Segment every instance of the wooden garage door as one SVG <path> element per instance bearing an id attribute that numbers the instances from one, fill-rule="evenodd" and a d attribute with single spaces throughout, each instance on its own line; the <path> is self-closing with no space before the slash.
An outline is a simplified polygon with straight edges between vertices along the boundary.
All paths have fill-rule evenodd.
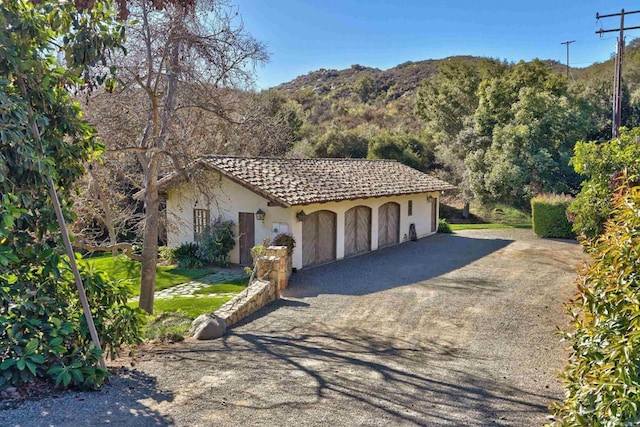
<path id="1" fill-rule="evenodd" d="M 345 212 L 345 256 L 350 256 L 366 252 L 371 250 L 371 208 L 364 206 L 356 206 Z"/>
<path id="2" fill-rule="evenodd" d="M 303 267 L 319 264 L 331 261 L 336 259 L 336 215 L 334 212 L 323 210 L 308 215 L 304 220 L 302 228 L 302 245 Z"/>
<path id="3" fill-rule="evenodd" d="M 399 237 L 400 205 L 393 202 L 389 202 L 379 207 L 378 214 L 378 247 L 383 247 L 399 243 Z"/>

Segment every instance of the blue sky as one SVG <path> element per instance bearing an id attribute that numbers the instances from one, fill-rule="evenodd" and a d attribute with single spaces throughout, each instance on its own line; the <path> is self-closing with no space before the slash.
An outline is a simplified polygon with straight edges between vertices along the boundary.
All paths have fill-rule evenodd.
<path id="1" fill-rule="evenodd" d="M 571 66 L 582 67 L 608 59 L 615 49 L 615 33 L 606 34 L 602 39 L 594 32 L 601 27 L 610 28 L 619 26 L 619 18 L 609 18 L 596 22 L 595 13 L 606 14 L 640 9 L 640 2 L 570 0 L 508 1 L 486 0 L 435 1 L 427 0 L 367 0 L 235 0 L 247 31 L 266 44 L 272 58 L 269 63 L 257 69 L 257 88 L 268 88 L 319 68 L 342 69 L 357 64 L 386 69 L 403 62 L 442 58 L 455 55 L 469 55 L 486 56 L 513 61 L 537 58 L 558 60 L 565 63 L 566 47 L 560 43 L 567 40 L 577 40 L 570 46 Z M 627 26 L 640 26 L 640 13 L 625 17 Z M 626 32 L 627 42 L 640 35 L 640 30 Z"/>

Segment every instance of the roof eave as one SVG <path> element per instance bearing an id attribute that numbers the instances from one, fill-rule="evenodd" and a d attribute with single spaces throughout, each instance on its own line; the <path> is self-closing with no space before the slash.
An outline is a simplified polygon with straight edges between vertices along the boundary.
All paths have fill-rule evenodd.
<path id="1" fill-rule="evenodd" d="M 397 193 L 384 195 L 368 196 L 358 196 L 323 200 L 295 203 L 297 202 L 292 202 L 290 206 L 307 206 L 313 204 L 317 204 L 337 202 L 357 200 L 360 199 L 367 199 L 388 197 L 419 194 L 427 193 L 440 192 L 452 190 L 456 190 L 457 186 L 449 185 L 448 186 L 436 189 L 429 190 L 425 191 L 417 191 Z"/>
<path id="2" fill-rule="evenodd" d="M 285 208 L 292 206 L 284 200 L 239 178 L 234 175 L 227 172 L 223 169 L 212 163 L 199 159 L 190 166 L 200 169 L 214 170 L 227 178 L 233 182 L 266 199 L 274 205 Z M 166 194 L 169 188 L 185 181 L 187 181 L 192 177 L 176 172 L 158 181 L 158 189 L 160 194 Z M 139 200 L 144 196 L 145 190 L 142 190 L 134 194 L 134 199 Z"/>

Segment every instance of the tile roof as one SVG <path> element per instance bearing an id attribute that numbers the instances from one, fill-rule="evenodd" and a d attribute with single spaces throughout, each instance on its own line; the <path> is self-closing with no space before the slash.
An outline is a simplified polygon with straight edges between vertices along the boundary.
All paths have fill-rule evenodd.
<path id="1" fill-rule="evenodd" d="M 245 157 L 213 156 L 198 160 L 203 168 L 216 170 L 241 185 L 282 206 L 287 206 L 385 196 L 409 194 L 455 189 L 453 185 L 395 161 L 386 160 L 349 159 L 337 158 L 321 159 L 267 158 Z M 173 175 L 164 179 L 159 183 L 162 189 L 168 187 L 177 175 Z"/>

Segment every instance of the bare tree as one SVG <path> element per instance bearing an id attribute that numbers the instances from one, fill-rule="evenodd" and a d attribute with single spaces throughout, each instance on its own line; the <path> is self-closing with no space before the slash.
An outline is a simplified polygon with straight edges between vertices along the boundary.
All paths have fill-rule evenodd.
<path id="1" fill-rule="evenodd" d="M 140 257 L 134 253 L 132 244 L 121 242 L 122 237 L 137 235 L 142 215 L 138 205 L 131 197 L 131 186 L 127 184 L 126 176 L 122 171 L 99 162 L 93 162 L 88 165 L 86 174 L 78 183 L 79 190 L 74 195 L 74 207 L 77 217 L 72 226 L 76 239 L 73 243 L 74 247 L 92 252 L 98 251 L 109 252 L 115 257 L 121 249 L 131 259 L 140 261 Z M 123 162 L 117 165 L 122 166 Z"/>
<path id="2" fill-rule="evenodd" d="M 153 303 L 160 219 L 158 178 L 170 171 L 182 171 L 195 158 L 207 153 L 226 152 L 226 126 L 246 124 L 248 115 L 243 114 L 240 91 L 251 86 L 255 65 L 269 59 L 264 46 L 246 33 L 235 9 L 226 1 L 214 0 L 181 4 L 165 3 L 157 10 L 151 1 L 133 0 L 127 3 L 131 18 L 138 22 L 127 27 L 127 54 L 116 59 L 120 84 L 113 93 L 100 93 L 90 100 L 96 107 L 90 117 L 108 149 L 104 159 L 106 165 L 118 164 L 122 173 L 119 178 L 144 192 L 143 246 L 141 276 L 140 307 L 149 313 L 153 312 Z"/>

